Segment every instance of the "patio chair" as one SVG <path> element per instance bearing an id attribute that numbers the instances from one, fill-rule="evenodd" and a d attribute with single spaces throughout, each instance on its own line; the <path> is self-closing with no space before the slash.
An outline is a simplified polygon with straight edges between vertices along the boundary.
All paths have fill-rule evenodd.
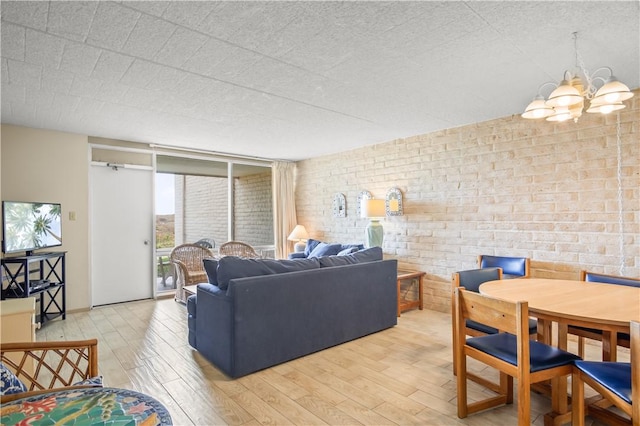
<path id="1" fill-rule="evenodd" d="M 196 244 L 183 244 L 176 247 L 171 251 L 170 260 L 174 266 L 176 271 L 176 300 L 185 303 L 184 296 L 183 287 L 196 284 L 209 282 L 203 264 L 203 259 L 208 258 L 214 258 L 213 252 L 209 249 Z"/>
<path id="2" fill-rule="evenodd" d="M 56 390 L 70 389 L 76 387 L 88 387 L 101 386 L 101 379 L 98 375 L 98 364 L 97 339 L 77 341 L 56 341 L 34 342 L 0 343 L 0 357 L 3 365 L 15 375 L 25 387 L 26 391 L 4 395 L 0 396 L 0 402 L 4 404 L 11 401 Z"/>
<path id="3" fill-rule="evenodd" d="M 630 347 L 630 363 L 589 361 L 575 361 L 572 377 L 572 425 L 584 426 L 585 409 L 584 388 L 585 383 L 623 413 L 631 419 L 622 416 L 620 412 L 615 412 L 606 408 L 600 403 L 589 406 L 589 416 L 608 424 L 627 424 L 635 426 L 640 426 L 640 323 L 631 321 L 630 326 Z"/>
<path id="4" fill-rule="evenodd" d="M 262 258 L 255 250 L 252 246 L 243 242 L 237 241 L 229 241 L 220 245 L 219 252 L 219 256 L 236 256 L 246 258 Z"/>
<path id="5" fill-rule="evenodd" d="M 528 302 L 513 302 L 492 298 L 460 288 L 455 289 L 454 298 L 454 334 L 456 353 L 454 357 L 457 373 L 457 396 L 458 418 L 466 418 L 469 414 L 513 402 L 513 378 L 517 380 L 518 410 L 518 425 L 531 425 L 531 384 L 548 380 L 552 380 L 552 403 L 554 411 L 559 411 L 561 406 L 560 397 L 560 378 L 571 374 L 574 362 L 578 356 L 545 344 L 529 339 Z M 494 391 L 498 394 L 472 403 L 468 402 L 467 381 L 469 374 L 467 368 L 467 356 L 496 369 L 501 373 L 499 383 L 494 383 L 484 378 L 482 382 L 475 381 Z M 468 320 L 481 322 L 501 331 L 500 333 L 467 338 L 464 324 Z"/>
<path id="6" fill-rule="evenodd" d="M 615 339 L 616 344 L 611 344 L 613 340 L 611 332 L 579 326 L 569 325 L 567 332 L 578 337 L 578 355 L 584 358 L 585 342 L 586 338 L 603 342 L 602 349 L 602 361 L 615 361 L 617 357 L 617 346 L 621 346 L 626 348 L 630 348 L 630 336 L 625 333 L 617 334 Z M 640 287 L 640 279 L 613 275 L 600 274 L 581 270 L 580 275 L 580 281 L 596 282 L 605 284 L 622 285 L 636 287 Z"/>

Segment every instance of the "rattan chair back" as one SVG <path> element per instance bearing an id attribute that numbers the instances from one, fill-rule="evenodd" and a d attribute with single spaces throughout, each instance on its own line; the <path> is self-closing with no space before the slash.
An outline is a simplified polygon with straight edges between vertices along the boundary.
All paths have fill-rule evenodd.
<path id="1" fill-rule="evenodd" d="M 98 356 L 96 339 L 78 341 L 56 341 L 36 342 L 0 343 L 0 356 L 2 363 L 10 369 L 26 386 L 27 392 L 5 395 L 1 399 L 1 403 L 42 393 L 52 389 L 67 388 L 81 381 L 98 376 Z"/>
<path id="2" fill-rule="evenodd" d="M 243 242 L 237 241 L 229 241 L 224 243 L 220 246 L 219 251 L 220 256 L 235 256 L 247 258 L 262 258 L 255 250 L 252 246 Z"/>

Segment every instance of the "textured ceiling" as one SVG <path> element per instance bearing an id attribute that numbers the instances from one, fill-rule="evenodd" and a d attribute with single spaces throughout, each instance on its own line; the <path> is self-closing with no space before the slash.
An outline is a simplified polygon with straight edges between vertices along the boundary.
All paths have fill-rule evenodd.
<path id="1" fill-rule="evenodd" d="M 572 33 L 577 30 L 579 58 L 590 72 L 601 66 L 610 66 L 618 78 L 632 88 L 640 87 L 640 2 L 548 2 L 333 2 L 95 1 L 87 2 L 1 1 L 2 122 L 109 138 L 170 145 L 274 159 L 303 159 L 405 137 L 521 113 L 544 81 L 560 81 L 564 71 L 577 65 Z"/>

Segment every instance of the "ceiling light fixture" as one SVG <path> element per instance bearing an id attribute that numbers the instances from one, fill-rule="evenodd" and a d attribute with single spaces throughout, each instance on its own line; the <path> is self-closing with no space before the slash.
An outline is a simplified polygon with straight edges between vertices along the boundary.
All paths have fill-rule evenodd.
<path id="1" fill-rule="evenodd" d="M 576 61 L 574 72 L 565 71 L 563 79 L 560 83 L 550 82 L 543 83 L 538 89 L 537 95 L 534 99 L 526 108 L 521 117 L 528 119 L 546 118 L 547 121 L 555 121 L 560 122 L 572 119 L 577 122 L 585 108 L 585 102 L 588 101 L 587 113 L 599 113 L 606 114 L 626 107 L 622 102 L 628 100 L 634 95 L 625 84 L 621 83 L 613 74 L 612 69 L 608 67 L 602 67 L 590 74 L 585 68 L 577 47 L 577 32 L 573 32 Z M 549 85 L 555 87 L 546 100 L 541 93 L 544 88 Z M 598 81 L 603 84 L 598 88 L 594 84 Z"/>

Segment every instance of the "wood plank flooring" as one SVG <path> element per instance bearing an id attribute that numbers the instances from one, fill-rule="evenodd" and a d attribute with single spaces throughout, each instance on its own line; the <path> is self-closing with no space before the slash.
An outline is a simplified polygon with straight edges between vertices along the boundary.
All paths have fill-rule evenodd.
<path id="1" fill-rule="evenodd" d="M 351 425 L 507 425 L 517 424 L 517 404 L 507 406 L 459 419 L 456 414 L 456 387 L 451 368 L 451 315 L 428 310 L 404 312 L 396 327 L 234 380 L 222 374 L 187 343 L 186 307 L 169 298 L 127 303 L 96 308 L 88 312 L 68 314 L 66 321 L 53 321 L 37 331 L 37 340 L 69 340 L 95 338 L 99 339 L 99 368 L 107 386 L 134 389 L 153 396 L 168 407 L 175 425 L 254 425 L 287 424 L 310 425 L 330 424 Z M 549 399 L 533 393 L 532 402 L 532 417 L 536 425 L 543 425 L 543 414 L 550 409 Z M 470 381 L 469 388 L 470 399 L 482 397 L 488 392 Z M 600 347 L 587 344 L 587 357 L 597 359 Z M 628 359 L 628 350 L 620 349 L 619 360 Z M 477 364 L 470 364 L 470 369 L 477 372 L 484 368 Z M 575 350 L 575 343 L 570 342 L 570 350 Z M 587 419 L 587 424 L 598 424 Z"/>

